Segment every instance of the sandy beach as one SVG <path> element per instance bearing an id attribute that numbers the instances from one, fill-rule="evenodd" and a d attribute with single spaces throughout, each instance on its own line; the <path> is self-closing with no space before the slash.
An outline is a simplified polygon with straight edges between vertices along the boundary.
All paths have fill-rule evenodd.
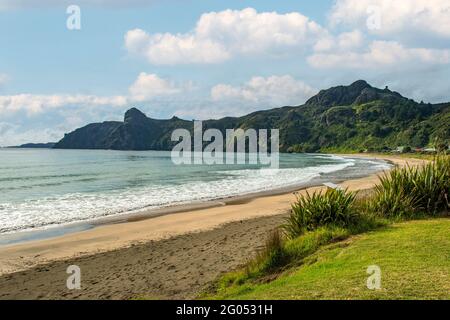
<path id="1" fill-rule="evenodd" d="M 278 226 L 288 213 L 295 196 L 293 192 L 264 196 L 226 203 L 217 203 L 212 207 L 194 208 L 146 219 L 135 219 L 102 225 L 85 231 L 77 232 L 50 239 L 28 242 L 0 247 L 0 299 L 65 299 L 78 298 L 101 299 L 162 298 L 193 298 L 210 282 L 222 273 L 242 265 L 263 243 L 268 232 Z M 73 264 L 80 266 L 82 274 L 82 290 L 67 290 L 66 285 L 66 268 Z M 346 181 L 340 184 L 351 191 L 371 189 L 378 180 L 377 174 L 362 178 Z M 361 156 L 388 160 L 399 166 L 409 165 L 420 165 L 424 160 L 403 158 L 399 156 L 351 155 L 351 157 Z M 323 189 L 323 185 L 296 191 L 299 193 L 312 192 Z"/>

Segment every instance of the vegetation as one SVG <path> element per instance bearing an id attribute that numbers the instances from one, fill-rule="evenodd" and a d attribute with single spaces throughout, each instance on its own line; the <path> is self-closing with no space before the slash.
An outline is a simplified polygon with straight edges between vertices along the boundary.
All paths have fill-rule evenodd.
<path id="1" fill-rule="evenodd" d="M 437 156 L 435 160 L 428 163 L 421 167 L 416 167 L 396 168 L 384 176 L 380 177 L 380 184 L 375 187 L 375 194 L 370 204 L 372 211 L 389 218 L 410 218 L 419 214 L 423 214 L 434 215 L 450 208 L 449 198 L 450 178 L 450 156 Z"/>
<path id="2" fill-rule="evenodd" d="M 267 241 L 264 249 L 257 253 L 256 257 L 248 262 L 244 268 L 227 274 L 219 280 L 217 289 L 220 291 L 236 285 L 241 285 L 249 281 L 254 280 L 257 282 L 276 278 L 277 274 L 288 268 L 299 264 L 305 258 L 312 254 L 322 246 L 332 242 L 345 239 L 350 235 L 349 231 L 343 228 L 333 227 L 323 227 L 311 232 L 308 232 L 297 238 L 289 240 L 284 239 L 281 232 L 277 231 L 270 235 Z"/>
<path id="3" fill-rule="evenodd" d="M 206 297 L 216 299 L 377 299 L 450 299 L 450 239 L 449 235 L 450 225 L 450 218 L 435 218 L 430 220 L 417 220 L 398 223 L 338 242 L 323 246 L 302 260 L 301 266 L 288 269 L 281 275 L 243 282 L 239 285 L 227 285 L 221 283 L 214 294 Z M 381 290 L 369 290 L 365 284 L 369 275 L 366 271 L 369 265 L 378 265 L 381 269 Z"/>
<path id="4" fill-rule="evenodd" d="M 412 158 L 430 161 L 434 160 L 436 156 L 436 154 L 430 153 L 404 153 L 400 154 L 395 154 L 395 157 L 404 158 L 409 159 L 407 158 Z M 376 153 L 370 153 L 374 155 L 378 155 L 382 156 L 387 154 L 385 153 L 378 153 L 374 152 Z"/>
<path id="5" fill-rule="evenodd" d="M 204 129 L 213 128 L 220 130 L 224 135 L 226 129 L 263 129 L 278 128 L 280 133 L 280 152 L 332 152 L 385 151 L 404 146 L 405 150 L 417 147 L 433 146 L 439 149 L 446 149 L 450 140 L 450 103 L 440 104 L 429 104 L 416 102 L 388 89 L 377 89 L 361 80 L 347 86 L 340 86 L 321 91 L 301 106 L 279 108 L 255 112 L 241 117 L 228 117 L 216 120 L 207 120 L 203 122 Z M 138 110 L 134 108 L 127 111 L 123 122 L 107 122 L 88 125 L 66 135 L 55 147 L 62 148 L 157 150 L 171 150 L 176 142 L 171 141 L 171 134 L 174 129 L 183 128 L 193 132 L 193 122 L 175 117 L 167 120 L 150 119 Z"/>
<path id="6" fill-rule="evenodd" d="M 341 190 L 329 189 L 324 194 L 316 192 L 311 195 L 308 193 L 304 196 L 297 198 L 297 202 L 292 205 L 292 213 L 283 227 L 288 237 L 292 239 L 297 237 L 303 234 L 307 231 L 312 231 L 320 227 L 332 225 L 342 227 L 353 225 L 359 216 L 352 206 L 355 199 L 355 194 L 353 193 Z"/>
<path id="7" fill-rule="evenodd" d="M 278 290 L 284 294 L 284 298 L 292 298 L 293 292 L 281 285 L 287 281 L 297 288 L 299 297 L 305 298 L 311 288 L 311 281 L 319 281 L 316 294 L 322 294 L 328 297 L 344 297 L 340 292 L 324 284 L 318 277 L 323 275 L 323 263 L 315 263 L 319 258 L 329 262 L 324 264 L 334 272 L 347 277 L 351 275 L 348 270 L 337 270 L 339 265 L 353 271 L 356 267 L 349 267 L 348 264 L 354 263 L 361 268 L 361 261 L 355 261 L 360 253 L 366 259 L 372 256 L 379 257 L 381 246 L 383 252 L 391 247 L 395 248 L 397 238 L 408 238 L 409 243 L 397 244 L 405 247 L 403 251 L 386 252 L 386 255 L 392 257 L 388 264 L 390 268 L 396 269 L 395 263 L 403 264 L 402 259 L 408 255 L 407 250 L 411 245 L 423 241 L 411 239 L 411 230 L 416 230 L 416 224 L 412 224 L 406 232 L 399 231 L 391 223 L 418 217 L 427 218 L 448 214 L 449 205 L 450 171 L 450 155 L 439 155 L 431 162 L 421 167 L 413 167 L 397 168 L 382 176 L 372 196 L 356 198 L 356 194 L 343 190 L 329 190 L 324 193 L 307 194 L 299 198 L 292 208 L 291 214 L 284 225 L 270 236 L 264 249 L 241 270 L 227 274 L 218 282 L 216 291 L 221 297 L 244 298 L 281 298 L 277 296 L 264 296 L 270 293 L 268 288 Z M 430 247 L 431 242 L 425 244 L 434 255 L 432 259 L 441 259 L 437 249 L 442 249 L 442 255 L 450 255 L 448 248 L 450 220 L 438 220 L 447 225 L 447 230 L 431 220 L 424 225 L 431 227 L 425 235 L 439 241 L 445 233 L 447 246 L 440 244 L 434 247 Z M 377 233 L 359 237 L 369 240 L 370 245 L 376 244 L 380 246 L 361 253 L 362 248 L 368 248 L 364 241 L 356 240 L 354 250 L 349 260 L 333 261 L 334 257 L 342 251 L 339 244 L 331 245 L 355 235 L 378 229 Z M 396 291 L 401 289 L 401 279 L 396 277 L 391 284 Z M 360 292 L 354 297 L 390 297 L 373 295 L 367 292 Z M 300 265 L 304 266 L 295 272 L 298 276 L 286 275 L 286 270 L 293 270 Z M 412 267 L 416 268 L 423 264 L 418 257 L 412 261 Z M 260 285 L 262 281 L 276 278 L 283 275 L 272 284 Z M 302 279 L 308 282 L 303 289 L 298 289 L 302 285 L 293 282 Z M 379 234 L 387 234 L 392 237 L 384 243 Z M 446 276 L 450 273 L 450 261 L 447 256 L 446 271 Z M 415 292 L 411 297 L 420 297 L 419 292 Z M 435 264 L 429 267 L 438 273 Z M 348 284 L 353 283 L 355 279 L 348 279 Z M 431 234 L 438 228 L 439 234 Z M 437 274 L 440 281 L 443 274 Z M 431 276 L 426 275 L 420 281 Z M 255 293 L 262 292 L 262 297 Z"/>

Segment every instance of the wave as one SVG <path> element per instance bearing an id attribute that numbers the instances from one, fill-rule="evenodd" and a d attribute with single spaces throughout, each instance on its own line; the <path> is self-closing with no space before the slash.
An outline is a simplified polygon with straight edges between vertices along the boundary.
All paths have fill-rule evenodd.
<path id="1" fill-rule="evenodd" d="M 154 209 L 172 205 L 220 199 L 241 195 L 291 187 L 301 186 L 322 175 L 340 171 L 355 166 L 355 159 L 333 157 L 332 160 L 338 163 L 318 165 L 301 168 L 259 169 L 213 171 L 207 172 L 211 175 L 220 178 L 212 181 L 192 180 L 186 181 L 183 176 L 179 177 L 181 182 L 168 185 L 159 185 L 128 187 L 116 190 L 86 193 L 77 192 L 51 197 L 16 202 L 0 203 L 0 233 L 6 233 L 39 228 L 47 228 L 52 226 L 76 222 L 88 221 L 108 216 L 117 215 L 148 209 Z M 368 163 L 372 168 L 381 163 L 379 162 Z"/>

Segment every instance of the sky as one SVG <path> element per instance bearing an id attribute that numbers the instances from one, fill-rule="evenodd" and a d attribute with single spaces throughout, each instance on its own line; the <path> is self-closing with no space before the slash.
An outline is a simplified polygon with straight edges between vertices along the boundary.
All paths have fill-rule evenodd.
<path id="1" fill-rule="evenodd" d="M 135 106 L 152 118 L 169 118 L 175 115 L 187 119 L 204 119 L 243 115 L 254 111 L 288 105 L 300 105 L 320 90 L 337 85 L 346 85 L 363 78 L 375 87 L 388 87 L 414 100 L 434 103 L 450 101 L 450 0 L 318 0 L 314 1 L 292 0 L 127 0 L 0 0 L 0 147 L 25 143 L 57 141 L 66 133 L 92 122 L 123 119 L 124 111 Z"/>

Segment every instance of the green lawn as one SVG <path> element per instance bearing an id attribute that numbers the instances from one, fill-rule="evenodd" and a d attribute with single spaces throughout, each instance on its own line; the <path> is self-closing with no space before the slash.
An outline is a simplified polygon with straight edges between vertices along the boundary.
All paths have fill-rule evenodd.
<path id="1" fill-rule="evenodd" d="M 445 218 L 437 219 L 413 221 L 395 224 L 381 229 L 353 237 L 345 241 L 326 246 L 307 258 L 302 266 L 287 271 L 273 281 L 266 283 L 257 283 L 249 281 L 243 284 L 220 289 L 215 295 L 207 297 L 214 299 L 450 299 L 450 218 Z M 366 285 L 368 275 L 365 270 L 371 265 L 378 265 L 381 269 L 381 290 L 369 290 Z"/>

